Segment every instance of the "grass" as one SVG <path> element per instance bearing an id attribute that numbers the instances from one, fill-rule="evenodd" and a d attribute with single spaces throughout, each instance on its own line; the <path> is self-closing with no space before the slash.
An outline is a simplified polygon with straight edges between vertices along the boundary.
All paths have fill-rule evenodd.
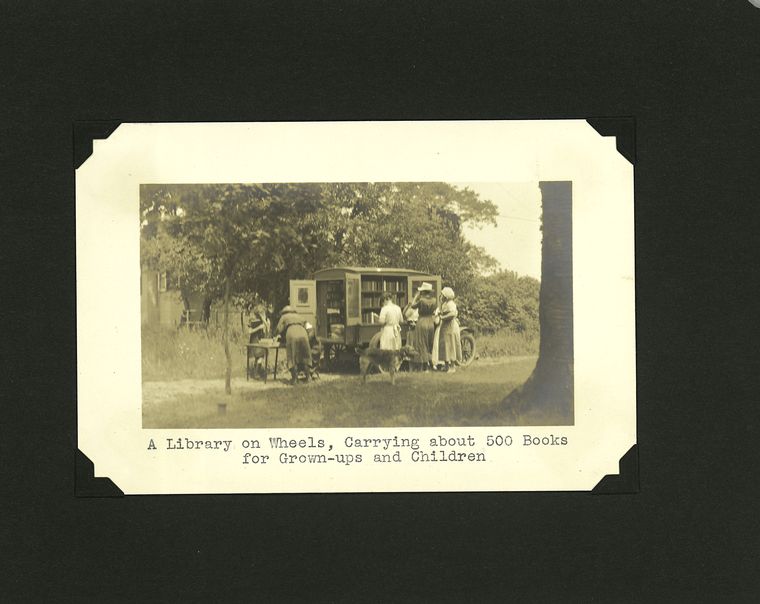
<path id="1" fill-rule="evenodd" d="M 535 356 L 508 362 L 478 362 L 454 374 L 399 373 L 395 387 L 390 384 L 387 376 L 373 375 L 365 386 L 355 374 L 305 385 L 253 390 L 243 382 L 228 396 L 224 395 L 221 382 L 210 384 L 206 390 L 166 397 L 159 402 L 144 401 L 143 424 L 145 428 L 246 428 L 381 427 L 524 425 L 552 425 L 557 419 L 534 414 L 516 418 L 499 409 L 499 404 L 506 395 L 526 380 L 535 365 Z M 217 403 L 227 403 L 226 415 L 218 415 Z"/>
<path id="2" fill-rule="evenodd" d="M 537 355 L 539 346 L 539 337 L 538 333 L 530 335 L 523 333 L 518 333 L 503 329 L 491 334 L 482 334 L 476 337 L 477 356 L 481 358 L 491 358 L 509 356 L 518 356 Z"/>
<path id="3" fill-rule="evenodd" d="M 142 365 L 143 381 L 188 379 L 186 378 L 209 379 L 224 378 L 226 361 L 220 332 L 212 327 L 207 330 L 174 329 L 163 327 L 144 327 L 142 333 Z M 233 377 L 245 376 L 246 349 L 247 337 L 237 331 L 230 334 L 230 348 L 232 359 Z"/>
<path id="4" fill-rule="evenodd" d="M 142 369 L 144 381 L 159 381 L 189 379 L 223 379 L 226 363 L 220 331 L 211 327 L 207 330 L 174 329 L 163 327 L 144 327 L 142 333 Z M 505 330 L 492 334 L 481 335 L 476 338 L 477 356 L 482 359 L 504 357 L 538 355 L 538 334 L 530 336 Z M 245 377 L 247 335 L 242 334 L 238 330 L 232 332 L 230 338 L 233 377 Z M 277 370 L 285 372 L 284 359 Z"/>
<path id="5" fill-rule="evenodd" d="M 454 374 L 399 374 L 395 388 L 387 382 L 388 377 L 372 376 L 366 386 L 362 386 L 353 360 L 335 378 L 293 388 L 282 387 L 262 388 L 260 382 L 246 382 L 244 378 L 247 336 L 236 330 L 230 337 L 234 384 L 232 397 L 223 394 L 223 382 L 226 364 L 220 332 L 214 329 L 193 331 L 162 328 L 144 328 L 142 335 L 142 359 L 143 381 L 147 383 L 143 405 L 144 428 L 337 427 L 523 425 L 552 425 L 558 418 L 540 416 L 534 412 L 517 418 L 499 409 L 499 403 L 512 390 L 525 382 L 535 365 L 539 338 L 504 330 L 477 337 L 477 360 L 469 367 Z M 283 353 L 277 377 L 285 377 L 287 373 Z M 216 404 L 227 403 L 227 413 L 219 416 Z"/>

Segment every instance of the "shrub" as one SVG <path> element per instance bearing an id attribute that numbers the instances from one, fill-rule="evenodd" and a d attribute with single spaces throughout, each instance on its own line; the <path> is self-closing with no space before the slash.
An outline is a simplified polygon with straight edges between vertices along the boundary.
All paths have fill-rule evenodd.
<path id="1" fill-rule="evenodd" d="M 459 309 L 464 323 L 484 334 L 491 334 L 504 329 L 517 333 L 524 334 L 530 338 L 537 336 L 539 332 L 539 300 L 540 282 L 531 277 L 518 275 L 510 271 L 501 271 L 491 275 L 475 279 L 471 287 L 459 297 Z"/>
<path id="2" fill-rule="evenodd" d="M 539 345 L 539 334 L 518 333 L 504 328 L 493 333 L 487 334 L 481 334 L 477 339 L 477 355 L 481 358 L 488 358 L 510 356 L 527 356 L 538 355 Z"/>

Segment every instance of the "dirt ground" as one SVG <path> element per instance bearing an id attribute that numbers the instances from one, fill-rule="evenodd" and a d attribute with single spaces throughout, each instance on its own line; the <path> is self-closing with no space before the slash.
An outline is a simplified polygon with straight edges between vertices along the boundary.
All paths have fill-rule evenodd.
<path id="1" fill-rule="evenodd" d="M 147 381 L 143 383 L 143 404 L 153 404 L 185 395 L 196 395 L 208 392 L 213 392 L 218 394 L 224 383 L 222 379 L 184 379 L 171 381 Z M 261 380 L 247 380 L 243 378 L 232 378 L 231 385 L 233 392 L 254 392 L 292 387 L 288 384 L 289 374 L 278 373 L 277 380 L 270 375 L 266 383 Z M 323 373 L 314 384 L 340 379 L 345 376 L 338 374 L 329 374 Z"/>
<path id="2" fill-rule="evenodd" d="M 474 422 L 509 390 L 524 382 L 535 364 L 536 356 L 518 356 L 476 360 L 470 367 L 460 369 L 455 374 L 419 373 L 402 372 L 398 375 L 396 387 L 391 390 L 387 375 L 370 375 L 366 385 L 362 385 L 358 372 L 324 373 L 311 384 L 301 384 L 294 388 L 288 384 L 289 374 L 278 374 L 277 381 L 270 376 L 267 382 L 237 378 L 232 379 L 232 397 L 225 396 L 222 379 L 190 379 L 144 382 L 143 387 L 143 419 L 145 427 L 208 427 L 279 426 L 306 427 L 348 425 L 386 425 L 425 425 L 426 421 L 442 425 L 450 421 Z M 225 403 L 229 410 L 224 417 L 217 416 L 217 403 Z"/>
<path id="3" fill-rule="evenodd" d="M 143 386 L 143 405 L 155 404 L 167 400 L 187 395 L 197 395 L 209 392 L 219 393 L 219 389 L 223 384 L 223 380 L 217 379 L 183 379 L 168 381 L 144 381 Z M 290 375 L 279 372 L 276 381 L 271 374 L 265 383 L 261 380 L 247 380 L 243 378 L 232 378 L 231 385 L 234 392 L 254 392 L 291 387 L 288 381 Z M 479 359 L 472 364 L 475 366 L 484 366 L 515 363 L 536 358 L 532 356 L 516 356 L 514 357 L 506 357 Z M 354 377 L 356 373 L 320 373 L 319 379 L 315 380 L 315 385 L 326 383 L 348 377 Z"/>

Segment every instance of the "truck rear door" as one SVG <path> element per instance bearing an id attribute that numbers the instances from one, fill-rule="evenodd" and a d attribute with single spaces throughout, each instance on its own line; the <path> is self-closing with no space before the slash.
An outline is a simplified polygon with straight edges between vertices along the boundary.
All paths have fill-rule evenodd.
<path id="1" fill-rule="evenodd" d="M 417 290 L 424 281 L 432 284 L 437 301 L 439 298 L 441 287 L 441 280 L 440 276 L 428 275 L 413 275 L 408 278 L 409 283 L 408 286 L 408 301 L 411 302 L 417 292 Z"/>
<path id="2" fill-rule="evenodd" d="M 317 307 L 316 296 L 316 280 L 290 280 L 290 304 L 296 311 L 299 314 L 316 327 L 316 311 Z"/>

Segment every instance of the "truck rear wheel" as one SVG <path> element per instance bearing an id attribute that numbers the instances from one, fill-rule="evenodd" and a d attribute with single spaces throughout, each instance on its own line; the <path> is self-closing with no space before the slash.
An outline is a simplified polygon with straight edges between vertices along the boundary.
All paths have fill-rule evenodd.
<path id="1" fill-rule="evenodd" d="M 470 365 L 475 358 L 476 354 L 476 343 L 473 333 L 466 331 L 460 334 L 460 338 L 462 351 L 462 361 L 461 365 L 466 367 L 466 366 Z"/>
<path id="2" fill-rule="evenodd" d="M 326 344 L 324 350 L 323 361 L 324 367 L 326 371 L 333 372 L 338 369 L 339 360 L 346 347 L 340 344 Z"/>

